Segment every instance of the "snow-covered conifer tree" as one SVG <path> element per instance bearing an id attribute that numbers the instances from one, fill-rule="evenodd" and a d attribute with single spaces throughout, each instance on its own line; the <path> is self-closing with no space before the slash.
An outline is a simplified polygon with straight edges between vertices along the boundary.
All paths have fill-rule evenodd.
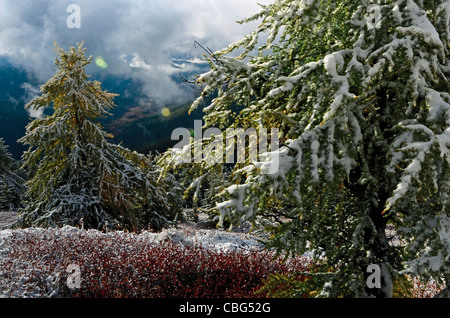
<path id="1" fill-rule="evenodd" d="M 205 110 L 205 127 L 275 127 L 280 129 L 281 148 L 270 155 L 267 160 L 278 158 L 280 163 L 277 173 L 270 175 L 262 174 L 260 163 L 237 166 L 216 207 L 223 216 L 230 215 L 264 221 L 274 233 L 272 246 L 298 253 L 313 250 L 319 267 L 316 276 L 321 296 L 392 296 L 392 282 L 404 273 L 438 281 L 450 283 L 450 31 L 450 1 L 393 0 L 381 1 L 362 0 L 346 1 L 276 0 L 272 5 L 262 6 L 261 12 L 240 22 L 263 20 L 254 32 L 226 48 L 208 56 L 211 70 L 197 79 L 204 87 L 202 96 L 193 105 L 194 109 L 204 96 L 214 93 L 219 94 Z M 379 264 L 382 288 L 370 288 L 366 283 L 369 264 Z M 392 225 L 403 244 L 395 244 L 386 230 Z"/>
<path id="2" fill-rule="evenodd" d="M 20 171 L 19 166 L 10 153 L 7 146 L 2 138 L 0 138 L 0 211 L 3 210 L 8 211 L 18 209 L 21 205 L 22 197 L 24 193 L 24 184 L 25 182 Z"/>
<path id="3" fill-rule="evenodd" d="M 41 87 L 41 95 L 30 102 L 26 107 L 37 110 L 44 107 L 53 107 L 53 114 L 33 121 L 27 126 L 26 135 L 19 141 L 31 147 L 23 156 L 24 165 L 35 174 L 28 183 L 28 205 L 19 213 L 19 223 L 23 226 L 40 226 L 49 227 L 69 225 L 100 229 L 107 228 L 126 228 L 130 230 L 138 230 L 149 226 L 159 228 L 168 224 L 177 212 L 176 200 L 168 201 L 166 197 L 167 192 L 176 190 L 176 184 L 168 179 L 158 181 L 158 174 L 150 173 L 154 167 L 151 159 L 120 146 L 107 142 L 111 135 L 103 130 L 98 119 L 108 115 L 108 111 L 114 107 L 113 100 L 116 95 L 102 90 L 99 82 L 89 80 L 84 68 L 92 61 L 85 56 L 85 50 L 82 43 L 75 47 L 71 47 L 67 52 L 56 46 L 57 57 L 55 64 L 57 69 L 55 75 Z"/>

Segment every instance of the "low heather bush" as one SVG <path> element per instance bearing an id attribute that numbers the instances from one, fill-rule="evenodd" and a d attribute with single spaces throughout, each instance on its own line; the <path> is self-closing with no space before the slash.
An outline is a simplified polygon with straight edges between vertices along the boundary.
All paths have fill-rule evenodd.
<path id="1" fill-rule="evenodd" d="M 257 293 L 271 274 L 293 273 L 307 270 L 308 264 L 306 258 L 299 258 L 285 263 L 268 251 L 253 249 L 242 251 L 225 251 L 188 246 L 167 242 L 156 244 L 136 234 L 119 232 L 103 233 L 92 231 L 69 230 L 65 231 L 41 230 L 14 231 L 3 243 L 3 250 L 5 254 L 0 263 L 0 295 L 14 297 L 112 297 L 193 298 L 200 297 L 204 298 L 229 297 L 237 298 L 254 297 L 266 297 L 265 293 Z M 68 277 L 72 274 L 66 271 L 70 264 L 79 265 L 81 282 L 79 288 L 70 289 L 67 285 Z"/>

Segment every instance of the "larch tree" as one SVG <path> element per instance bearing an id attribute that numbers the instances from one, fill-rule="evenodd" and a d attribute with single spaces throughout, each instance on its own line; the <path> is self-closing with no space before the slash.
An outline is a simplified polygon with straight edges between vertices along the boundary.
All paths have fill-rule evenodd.
<path id="1" fill-rule="evenodd" d="M 300 254 L 313 250 L 316 267 L 312 272 L 319 296 L 390 297 L 393 293 L 393 282 L 401 282 L 405 274 L 446 284 L 447 288 L 442 294 L 449 293 L 450 275 L 450 99 L 449 89 L 450 69 L 450 1 L 391 0 L 379 1 L 362 0 L 350 1 L 275 0 L 273 4 L 263 6 L 260 12 L 240 23 L 262 20 L 256 30 L 223 50 L 207 55 L 212 70 L 199 76 L 197 82 L 203 86 L 203 93 L 191 108 L 197 107 L 204 97 L 214 93 L 218 94 L 205 109 L 205 127 L 279 128 L 280 148 L 272 150 L 266 158 L 266 165 L 275 160 L 280 164 L 277 172 L 270 175 L 261 172 L 261 162 L 237 165 L 227 182 L 218 191 L 216 210 L 223 216 L 234 220 L 243 218 L 264 224 L 273 234 L 268 246 Z M 368 283 L 370 265 L 379 265 L 381 288 L 373 288 Z M 166 155 L 167 170 L 178 166 L 180 151 L 172 151 Z"/>
<path id="2" fill-rule="evenodd" d="M 71 47 L 67 52 L 56 46 L 56 74 L 41 87 L 41 94 L 25 106 L 31 109 L 52 108 L 53 114 L 33 121 L 27 126 L 26 135 L 19 141 L 29 146 L 29 150 L 23 154 L 24 166 L 34 174 L 29 181 L 27 195 L 28 201 L 26 207 L 20 211 L 18 224 L 25 227 L 30 226 L 55 227 L 67 225 L 98 229 L 123 228 L 130 230 L 139 230 L 148 228 L 159 229 L 169 224 L 180 210 L 180 201 L 176 194 L 178 188 L 173 178 L 158 180 L 159 175 L 152 158 L 131 151 L 121 146 L 107 142 L 111 135 L 104 131 L 98 120 L 108 115 L 110 110 L 115 106 L 113 100 L 116 95 L 102 90 L 99 82 L 90 80 L 84 69 L 93 59 L 85 56 L 85 49 L 82 43 L 75 47 Z M 169 199 L 168 193 L 175 195 Z"/>

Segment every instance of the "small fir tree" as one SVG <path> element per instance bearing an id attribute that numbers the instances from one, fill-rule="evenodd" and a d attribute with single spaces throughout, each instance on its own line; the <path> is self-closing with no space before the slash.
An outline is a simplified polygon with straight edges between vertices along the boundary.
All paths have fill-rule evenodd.
<path id="1" fill-rule="evenodd" d="M 21 207 L 23 194 L 25 189 L 23 175 L 16 160 L 12 156 L 9 151 L 8 147 L 5 143 L 3 138 L 0 138 L 0 211 L 8 211 L 15 210 Z"/>
<path id="2" fill-rule="evenodd" d="M 107 115 L 114 106 L 113 100 L 116 95 L 102 90 L 99 82 L 89 80 L 84 68 L 90 63 L 92 58 L 85 58 L 85 50 L 82 43 L 75 47 L 71 47 L 67 52 L 56 46 L 56 73 L 41 89 L 41 95 L 25 106 L 35 110 L 49 107 L 53 108 L 53 114 L 44 118 L 35 120 L 27 126 L 26 135 L 19 141 L 31 147 L 23 156 L 24 165 L 36 173 L 28 183 L 28 194 L 29 200 L 26 207 L 20 212 L 19 223 L 23 226 L 38 226 L 49 227 L 69 225 L 100 229 L 106 228 L 125 228 L 131 230 L 139 230 L 149 226 L 158 229 L 168 224 L 179 210 L 176 195 L 177 188 L 172 179 L 157 180 L 152 159 L 106 141 L 113 136 L 104 131 L 98 120 Z M 174 193 L 176 199 L 169 201 L 166 197 L 167 192 Z"/>

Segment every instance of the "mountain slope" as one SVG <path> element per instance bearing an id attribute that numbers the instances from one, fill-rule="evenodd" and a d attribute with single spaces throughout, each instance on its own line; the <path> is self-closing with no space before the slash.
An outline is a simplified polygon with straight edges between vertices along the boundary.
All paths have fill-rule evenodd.
<path id="1" fill-rule="evenodd" d="M 177 142 L 170 139 L 172 131 L 176 128 L 181 127 L 189 128 L 193 127 L 194 119 L 202 119 L 201 111 L 197 111 L 189 117 L 188 112 L 189 106 L 195 95 L 192 87 L 181 78 L 190 78 L 204 69 L 205 65 L 197 61 L 175 57 L 173 66 L 175 70 L 171 79 L 178 85 L 185 88 L 187 93 L 185 101 L 167 105 L 158 103 L 142 95 L 142 83 L 136 80 L 105 74 L 100 75 L 96 74 L 93 78 L 101 82 L 103 89 L 120 95 L 115 98 L 116 108 L 111 112 L 112 116 L 102 119 L 101 121 L 106 130 L 114 135 L 114 142 L 122 142 L 125 147 L 144 153 L 157 151 L 162 152 Z M 25 134 L 25 127 L 30 120 L 30 115 L 24 106 L 29 101 L 38 93 L 39 83 L 30 79 L 24 71 L 12 65 L 4 57 L 0 57 L 0 135 L 9 146 L 10 151 L 16 159 L 20 159 L 25 147 L 16 141 Z M 170 108 L 170 115 L 165 117 L 160 113 L 163 108 Z M 51 112 L 47 109 L 46 114 Z"/>

